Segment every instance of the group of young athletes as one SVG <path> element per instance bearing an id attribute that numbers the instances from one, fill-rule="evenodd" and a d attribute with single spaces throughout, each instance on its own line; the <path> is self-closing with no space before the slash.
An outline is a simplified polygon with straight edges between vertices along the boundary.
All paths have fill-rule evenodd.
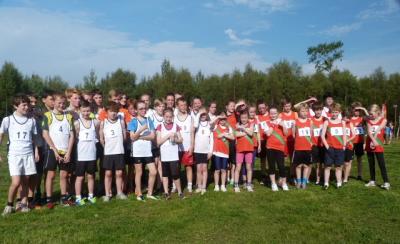
<path id="1" fill-rule="evenodd" d="M 137 100 L 128 98 L 124 93 L 113 90 L 109 92 L 107 106 L 103 106 L 103 98 L 100 91 L 82 92 L 76 89 L 69 89 L 64 93 L 46 91 L 41 98 L 43 105 L 41 110 L 38 105 L 38 97 L 34 95 L 15 95 L 13 105 L 15 110 L 12 115 L 2 119 L 0 130 L 0 144 L 4 138 L 3 134 L 8 134 L 8 163 L 11 180 L 7 203 L 2 215 L 7 215 L 17 210 L 27 212 L 34 208 L 46 207 L 50 209 L 54 208 L 53 186 L 56 174 L 59 169 L 60 205 L 64 206 L 92 204 L 96 203 L 96 196 L 101 196 L 106 203 L 113 198 L 124 200 L 130 192 L 134 192 L 137 200 L 160 200 L 158 191 L 162 191 L 165 198 L 170 199 L 172 193 L 177 192 L 180 198 L 184 198 L 183 181 L 189 193 L 195 192 L 205 194 L 207 190 L 210 160 L 215 192 L 227 192 L 227 185 L 233 186 L 233 192 L 240 192 L 242 182 L 245 190 L 252 192 L 255 157 L 260 158 L 261 184 L 270 183 L 272 191 L 288 191 L 289 180 L 298 188 L 305 189 L 312 174 L 316 184 L 321 184 L 324 190 L 329 188 L 331 167 L 335 167 L 336 185 L 337 189 L 349 181 L 353 157 L 357 156 L 358 180 L 362 178 L 362 157 L 366 150 L 369 164 L 370 178 L 367 187 L 375 187 L 375 159 L 378 164 L 384 181 L 381 187 L 388 190 L 390 186 L 385 165 L 383 144 L 385 129 L 387 121 L 379 106 L 375 104 L 366 109 L 356 102 L 346 111 L 327 94 L 324 104 L 312 98 L 293 105 L 289 100 L 284 99 L 280 106 L 269 106 L 261 99 L 256 105 L 248 104 L 243 100 L 227 102 L 223 112 L 217 114 L 217 103 L 211 102 L 206 108 L 201 98 L 195 96 L 189 104 L 181 94 L 167 94 L 165 99 L 151 101 L 149 94 L 144 94 Z M 285 158 L 289 158 L 290 166 L 288 172 L 285 167 Z M 181 181 L 181 167 L 184 167 L 186 177 Z M 43 181 L 45 189 L 40 188 Z M 95 179 L 97 170 L 99 179 Z M 148 173 L 144 172 L 147 165 Z"/>

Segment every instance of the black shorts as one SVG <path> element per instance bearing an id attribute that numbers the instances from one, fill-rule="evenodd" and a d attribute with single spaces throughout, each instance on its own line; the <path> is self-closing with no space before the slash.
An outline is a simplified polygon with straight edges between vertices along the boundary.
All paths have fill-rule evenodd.
<path id="1" fill-rule="evenodd" d="M 236 142 L 233 140 L 229 140 L 229 162 L 233 164 L 236 164 Z"/>
<path id="2" fill-rule="evenodd" d="M 294 165 L 298 165 L 303 164 L 309 165 L 311 164 L 312 152 L 313 151 L 309 151 L 299 150 L 298 151 L 294 151 L 293 162 Z"/>
<path id="3" fill-rule="evenodd" d="M 266 145 L 266 140 L 261 140 L 261 146 L 260 144 L 261 148 L 261 151 L 258 153 L 257 154 L 258 157 L 261 158 L 266 158 L 266 150 L 267 152 Z"/>
<path id="4" fill-rule="evenodd" d="M 354 150 L 354 155 L 359 156 L 359 157 L 364 155 L 364 143 L 355 143 L 354 145 L 353 152 Z"/>
<path id="5" fill-rule="evenodd" d="M 115 155 L 104 155 L 103 166 L 104 169 L 107 170 L 123 170 L 125 167 L 124 158 L 124 154 L 117 154 Z"/>
<path id="6" fill-rule="evenodd" d="M 208 154 L 206 153 L 194 153 L 194 162 L 197 164 L 207 164 L 208 162 Z"/>
<path id="7" fill-rule="evenodd" d="M 44 147 L 38 147 L 39 161 L 35 163 L 36 169 L 38 175 L 42 175 L 44 171 L 45 152 L 45 151 Z"/>
<path id="8" fill-rule="evenodd" d="M 346 149 L 345 151 L 344 160 L 345 162 L 349 162 L 349 161 L 353 160 L 353 150 Z"/>
<path id="9" fill-rule="evenodd" d="M 160 148 L 156 147 L 157 148 L 152 148 L 152 154 L 154 158 L 159 157 L 160 157 Z"/>
<path id="10" fill-rule="evenodd" d="M 342 149 L 338 149 L 330 148 L 326 150 L 325 151 L 325 158 L 324 165 L 329 167 L 333 165 L 333 164 L 336 166 L 342 166 L 344 163 L 344 159 L 345 151 Z"/>
<path id="11" fill-rule="evenodd" d="M 75 173 L 76 176 L 85 176 L 85 173 L 93 175 L 96 173 L 97 169 L 96 159 L 91 161 L 78 161 L 76 162 Z"/>
<path id="12" fill-rule="evenodd" d="M 55 157 L 54 151 L 50 149 L 49 148 L 45 154 L 44 169 L 47 171 L 56 171 L 58 166 L 59 170 L 66 171 L 70 173 L 74 172 L 75 164 L 71 161 L 67 163 L 57 161 Z M 59 155 L 62 156 L 64 155 Z"/>
<path id="13" fill-rule="evenodd" d="M 162 161 L 162 177 L 170 177 L 174 180 L 178 180 L 180 177 L 180 162 L 178 161 Z"/>
<path id="14" fill-rule="evenodd" d="M 125 164 L 129 165 L 130 164 L 134 162 L 130 160 L 133 158 L 131 156 L 131 151 L 129 150 L 125 147 L 125 149 L 124 160 Z"/>
<path id="15" fill-rule="evenodd" d="M 103 164 L 104 154 L 104 149 L 100 142 L 96 143 L 96 157 L 99 162 L 99 168 L 103 168 Z"/>
<path id="16" fill-rule="evenodd" d="M 154 158 L 152 157 L 133 157 L 133 163 L 136 164 L 145 164 L 154 163 Z"/>
<path id="17" fill-rule="evenodd" d="M 315 163 L 320 163 L 321 165 L 324 161 L 324 155 L 325 149 L 324 147 L 314 146 L 312 148 L 312 163 L 317 164 Z"/>

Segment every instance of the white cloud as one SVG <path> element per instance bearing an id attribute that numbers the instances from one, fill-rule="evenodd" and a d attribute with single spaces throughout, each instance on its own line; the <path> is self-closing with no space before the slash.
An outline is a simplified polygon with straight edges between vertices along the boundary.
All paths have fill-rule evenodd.
<path id="1" fill-rule="evenodd" d="M 271 27 L 271 26 L 270 22 L 265 21 L 262 21 L 255 23 L 249 28 L 245 31 L 242 32 L 243 35 L 250 35 L 254 33 L 265 31 L 270 29 Z"/>
<path id="2" fill-rule="evenodd" d="M 380 0 L 370 5 L 369 8 L 361 12 L 358 16 L 360 19 L 365 20 L 370 19 L 374 19 L 378 18 L 379 19 L 386 18 L 399 12 L 400 10 L 400 1 L 398 0 Z"/>
<path id="3" fill-rule="evenodd" d="M 259 41 L 246 38 L 239 38 L 234 30 L 230 28 L 229 28 L 224 31 L 224 32 L 228 37 L 230 39 L 232 44 L 242 46 L 251 46 L 255 44 L 260 43 Z"/>
<path id="4" fill-rule="evenodd" d="M 198 47 L 192 42 L 166 41 L 155 43 L 144 40 L 135 39 L 130 34 L 113 30 L 96 27 L 87 15 L 83 13 L 61 13 L 44 11 L 27 8 L 8 8 L 2 7 L 0 11 L 0 33 L 4 33 L 1 38 L 0 45 L 0 62 L 11 61 L 24 73 L 35 73 L 42 76 L 59 75 L 73 84 L 81 82 L 83 76 L 89 73 L 91 69 L 95 70 L 99 77 L 120 67 L 134 71 L 141 77 L 151 75 L 160 70 L 160 66 L 164 58 L 169 59 L 174 66 L 187 68 L 194 73 L 201 69 L 205 74 L 220 74 L 231 71 L 235 68 L 243 68 L 247 63 L 251 63 L 255 69 L 265 70 L 270 64 L 254 52 L 237 50 L 237 51 L 222 52 L 212 47 Z M 242 43 L 251 45 L 254 41 L 243 39 Z"/>
<path id="5" fill-rule="evenodd" d="M 288 10 L 292 6 L 291 1 L 292 0 L 221 0 L 224 4 L 229 5 L 243 5 L 248 7 L 252 9 L 256 9 L 269 12 L 282 11 Z"/>
<path id="6" fill-rule="evenodd" d="M 357 22 L 355 23 L 354 23 L 346 25 L 335 25 L 321 32 L 323 34 L 331 36 L 338 36 L 336 37 L 342 36 L 349 33 L 357 30 L 361 27 L 361 23 Z"/>

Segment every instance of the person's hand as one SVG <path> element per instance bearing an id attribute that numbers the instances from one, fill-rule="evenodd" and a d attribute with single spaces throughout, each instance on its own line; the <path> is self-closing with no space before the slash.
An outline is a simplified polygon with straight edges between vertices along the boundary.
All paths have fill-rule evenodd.
<path id="1" fill-rule="evenodd" d="M 174 132 L 170 132 L 169 137 L 169 139 L 174 140 L 175 134 Z"/>
<path id="2" fill-rule="evenodd" d="M 329 145 L 327 145 L 325 146 L 326 150 L 330 150 L 328 149 L 330 148 Z"/>
<path id="3" fill-rule="evenodd" d="M 259 145 L 257 151 L 259 154 L 261 151 L 261 145 Z"/>
<path id="4" fill-rule="evenodd" d="M 317 102 L 318 100 L 318 99 L 314 97 L 310 97 L 309 100 L 309 102 Z"/>
<path id="5" fill-rule="evenodd" d="M 69 163 L 71 158 L 69 153 L 67 153 L 64 157 L 63 159 L 64 163 Z"/>
<path id="6" fill-rule="evenodd" d="M 193 147 L 189 147 L 188 152 L 189 155 L 192 155 L 193 153 Z"/>
<path id="7" fill-rule="evenodd" d="M 34 161 L 35 159 L 35 163 L 38 163 L 40 159 L 39 153 L 38 155 L 36 152 L 35 156 Z"/>
<path id="8" fill-rule="evenodd" d="M 210 151 L 207 156 L 207 158 L 209 161 L 212 157 L 212 153 Z"/>

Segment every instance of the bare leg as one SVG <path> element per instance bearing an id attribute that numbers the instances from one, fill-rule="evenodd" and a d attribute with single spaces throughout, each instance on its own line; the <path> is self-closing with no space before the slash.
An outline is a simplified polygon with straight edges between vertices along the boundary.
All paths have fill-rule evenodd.
<path id="1" fill-rule="evenodd" d="M 112 191 L 111 187 L 112 183 L 112 171 L 110 170 L 105 170 L 104 184 L 105 188 L 105 195 L 108 196 L 112 196 Z"/>
<path id="2" fill-rule="evenodd" d="M 156 165 L 153 163 L 151 163 L 147 165 L 149 170 L 148 189 L 148 193 L 147 193 L 150 197 L 153 193 L 154 187 L 157 174 L 157 172 Z"/>
<path id="3" fill-rule="evenodd" d="M 53 184 L 55 177 L 55 171 L 48 171 L 47 174 L 45 183 L 46 187 L 46 196 L 47 198 L 51 198 L 53 193 Z"/>
<path id="4" fill-rule="evenodd" d="M 76 196 L 81 196 L 81 194 L 82 184 L 84 180 L 84 176 L 78 176 L 76 177 L 75 186 L 75 192 Z"/>
<path id="5" fill-rule="evenodd" d="M 116 180 L 117 194 L 123 194 L 123 170 L 116 170 Z"/>
<path id="6" fill-rule="evenodd" d="M 143 167 L 141 163 L 137 163 L 139 164 L 135 164 L 135 192 L 136 196 L 140 196 L 142 195 L 141 186 L 141 182 L 143 171 Z"/>
<path id="7" fill-rule="evenodd" d="M 8 201 L 9 203 L 13 203 L 17 193 L 18 189 L 21 184 L 21 176 L 12 176 L 11 179 L 11 183 L 9 188 L 8 197 Z"/>
<path id="8" fill-rule="evenodd" d="M 87 175 L 88 181 L 88 190 L 89 194 L 94 194 L 95 178 L 95 174 L 92 175 L 90 174 Z"/>
<path id="9" fill-rule="evenodd" d="M 214 180 L 215 186 L 219 186 L 219 179 L 221 170 L 215 170 L 214 173 Z"/>

